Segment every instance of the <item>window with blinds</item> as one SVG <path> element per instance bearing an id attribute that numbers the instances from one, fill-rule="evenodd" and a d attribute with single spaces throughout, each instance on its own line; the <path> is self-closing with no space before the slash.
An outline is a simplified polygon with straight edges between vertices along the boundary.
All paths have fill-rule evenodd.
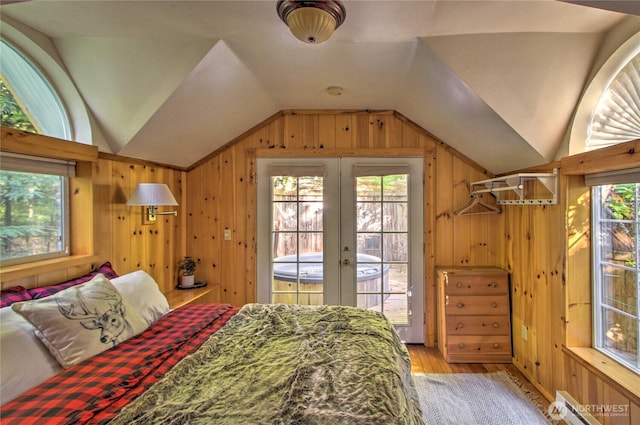
<path id="1" fill-rule="evenodd" d="M 69 255 L 69 217 L 68 212 L 69 198 L 68 194 L 69 178 L 75 176 L 75 163 L 44 158 L 8 154 L 3 152 L 0 158 L 0 262 L 2 266 L 41 260 Z"/>

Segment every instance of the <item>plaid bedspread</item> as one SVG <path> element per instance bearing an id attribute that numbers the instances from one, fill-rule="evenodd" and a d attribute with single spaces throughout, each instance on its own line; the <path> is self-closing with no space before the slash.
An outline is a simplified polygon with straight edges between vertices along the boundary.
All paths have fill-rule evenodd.
<path id="1" fill-rule="evenodd" d="M 99 424 L 108 422 L 124 407 L 162 377 L 183 358 L 193 352 L 239 310 L 229 305 L 217 304 L 187 306 L 174 310 L 159 320 L 141 334 L 66 370 L 3 406 L 0 412 L 1 425 L 20 424 Z"/>

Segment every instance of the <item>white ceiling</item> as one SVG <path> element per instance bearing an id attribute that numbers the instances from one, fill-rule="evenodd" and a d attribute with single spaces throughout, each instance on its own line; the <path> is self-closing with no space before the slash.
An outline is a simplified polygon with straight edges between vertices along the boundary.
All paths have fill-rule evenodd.
<path id="1" fill-rule="evenodd" d="M 623 13 L 552 0 L 484 1 L 429 0 L 409 1 L 345 1 L 347 19 L 327 43 L 308 46 L 294 38 L 276 14 L 276 1 L 50 1 L 4 2 L 0 9 L 1 14 L 48 35 L 113 153 L 187 167 L 282 109 L 342 109 L 395 110 L 496 174 L 551 161 L 559 151 L 573 113 L 607 32 L 628 16 Z M 590 2 L 589 4 L 639 14 L 640 2 Z M 329 96 L 325 90 L 330 86 L 344 87 L 342 96 Z"/>

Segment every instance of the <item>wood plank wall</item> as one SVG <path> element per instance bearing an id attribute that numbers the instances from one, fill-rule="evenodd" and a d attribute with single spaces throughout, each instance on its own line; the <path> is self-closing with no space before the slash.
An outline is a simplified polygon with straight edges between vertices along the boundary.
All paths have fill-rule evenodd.
<path id="1" fill-rule="evenodd" d="M 435 295 L 434 270 L 436 265 L 498 265 L 503 253 L 500 215 L 455 216 L 452 212 L 469 202 L 469 182 L 486 179 L 488 174 L 479 166 L 447 146 L 396 112 L 286 111 L 234 141 L 225 148 L 202 160 L 187 172 L 187 254 L 196 257 L 201 262 L 196 274 L 198 279 L 221 285 L 222 302 L 240 305 L 256 301 L 256 218 L 255 157 L 260 156 L 391 156 L 419 152 L 425 159 L 425 276 L 427 324 L 426 340 L 430 346 L 435 343 Z M 222 236 L 225 229 L 231 230 L 232 239 L 226 242 Z"/>
<path id="2" fill-rule="evenodd" d="M 436 266 L 497 265 L 510 271 L 512 280 L 512 309 L 514 348 L 514 364 L 550 399 L 554 399 L 556 390 L 568 389 L 581 403 L 609 404 L 626 400 L 635 415 L 622 418 L 600 417 L 603 423 L 633 423 L 637 418 L 639 401 L 628 393 L 620 392 L 615 383 L 597 376 L 591 368 L 568 357 L 562 349 L 567 337 L 567 311 L 575 306 L 567 304 L 567 272 L 575 280 L 584 279 L 584 265 L 572 259 L 572 268 L 567 268 L 567 252 L 576 249 L 575 241 L 585 240 L 569 224 L 569 218 L 578 215 L 584 219 L 586 205 L 577 202 L 585 192 L 575 185 L 581 179 L 564 175 L 559 178 L 559 204 L 551 206 L 506 206 L 502 215 L 456 216 L 452 213 L 468 201 L 470 182 L 487 179 L 487 172 L 396 113 L 297 112 L 283 113 L 237 139 L 227 147 L 198 163 L 187 175 L 187 254 L 200 258 L 204 266 L 199 270 L 204 280 L 221 284 L 223 301 L 238 305 L 255 300 L 255 216 L 254 155 L 318 155 L 323 149 L 344 156 L 368 156 L 381 154 L 391 156 L 406 148 L 424 148 L 425 168 L 425 235 L 426 341 L 429 346 L 435 342 L 435 299 L 434 270 Z M 638 160 L 615 158 L 618 165 L 629 165 Z M 232 230 L 232 241 L 223 241 L 224 228 Z M 522 338 L 522 325 L 527 327 L 527 341 Z M 560 164 L 549 164 L 543 171 L 549 171 Z M 578 376 L 581 383 L 590 382 L 594 385 L 574 384 Z"/>
<path id="3" fill-rule="evenodd" d="M 640 377 L 629 371 L 624 371 L 615 378 L 591 365 L 605 361 L 597 360 L 592 349 L 591 308 L 591 263 L 590 196 L 583 177 L 586 173 L 636 167 L 640 166 L 640 141 L 635 141 L 609 148 L 566 158 L 533 171 L 549 171 L 556 166 L 560 168 L 557 205 L 541 206 L 504 206 L 505 255 L 503 267 L 511 273 L 511 288 L 514 364 L 547 398 L 554 399 L 556 390 L 566 390 L 583 405 L 604 408 L 621 405 L 628 405 L 629 415 L 612 416 L 601 413 L 593 415 L 604 424 L 622 424 L 629 425 L 640 422 Z M 581 358 L 565 347 L 588 347 L 587 354 Z M 636 388 L 635 394 L 620 386 L 616 381 L 624 381 L 629 388 Z M 527 340 L 523 336 L 523 326 L 527 327 Z M 591 364 L 583 357 L 592 357 Z M 615 362 L 607 360 L 612 368 Z M 617 366 L 616 372 L 624 368 Z"/>
<path id="4" fill-rule="evenodd" d="M 94 191 L 95 253 L 103 261 L 110 261 L 117 272 L 122 274 L 141 269 L 153 276 L 164 293 L 175 287 L 177 262 L 184 254 L 184 214 L 186 210 L 183 193 L 186 171 L 105 154 L 101 154 L 94 172 Z M 159 211 L 178 210 L 178 216 L 168 215 L 159 215 L 155 224 L 143 224 L 142 207 L 129 207 L 125 203 L 138 184 L 144 182 L 167 184 L 179 203 L 179 207 L 159 207 Z"/>
<path id="5" fill-rule="evenodd" d="M 81 236 L 91 248 L 91 252 L 82 246 L 81 254 L 94 254 L 85 260 L 79 259 L 67 267 L 52 265 L 46 272 L 30 274 L 23 272 L 25 277 L 15 280 L 2 280 L 2 288 L 19 285 L 29 288 L 50 285 L 83 275 L 106 261 L 110 261 L 115 271 L 121 275 L 140 269 L 147 271 L 158 283 L 163 293 L 175 287 L 177 262 L 185 253 L 185 201 L 184 186 L 186 171 L 133 159 L 100 153 L 98 160 L 93 163 L 90 173 L 92 181 L 92 197 L 86 198 L 89 202 L 81 201 L 73 218 L 75 223 L 87 221 L 87 215 L 93 211 L 93 238 L 87 238 L 85 231 Z M 155 224 L 143 224 L 141 207 L 127 207 L 126 202 L 139 182 L 166 183 L 180 204 L 178 207 L 160 207 L 159 210 L 178 210 L 178 216 L 159 216 Z M 51 146 L 61 141 L 50 138 L 45 141 Z"/>
<path id="6" fill-rule="evenodd" d="M 537 206 L 533 205 L 512 205 L 504 206 L 506 254 L 504 268 L 510 272 L 512 313 L 513 362 L 525 375 L 531 381 L 540 387 L 548 398 L 555 398 L 555 389 L 562 389 L 564 385 L 563 378 L 562 346 L 565 338 L 564 309 L 564 295 L 565 229 L 564 214 L 566 202 L 561 196 L 558 205 Z M 523 336 L 523 326 L 527 328 L 527 340 Z"/>

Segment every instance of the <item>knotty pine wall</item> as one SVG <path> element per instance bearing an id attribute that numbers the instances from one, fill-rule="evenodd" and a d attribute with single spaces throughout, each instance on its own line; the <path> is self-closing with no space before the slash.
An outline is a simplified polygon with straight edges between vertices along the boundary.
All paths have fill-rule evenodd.
<path id="1" fill-rule="evenodd" d="M 558 204 L 543 206 L 523 205 L 503 206 L 505 229 L 504 234 L 506 255 L 502 267 L 510 272 L 511 292 L 513 354 L 513 362 L 530 380 L 538 385 L 548 398 L 555 398 L 555 390 L 564 388 L 564 382 L 562 346 L 565 338 L 564 313 L 564 296 L 565 284 L 564 280 L 565 246 L 565 199 L 560 195 Z M 523 339 L 522 326 L 527 326 L 527 340 Z M 560 179 L 561 194 L 564 189 L 564 179 Z"/>
<path id="2" fill-rule="evenodd" d="M 434 270 L 436 266 L 496 265 L 509 271 L 511 275 L 514 363 L 550 400 L 554 399 L 556 390 L 567 390 L 583 404 L 607 404 L 627 402 L 633 414 L 625 418 L 598 417 L 604 423 L 633 423 L 639 416 L 638 399 L 609 379 L 563 351 L 563 346 L 581 339 L 590 341 L 589 331 L 571 332 L 568 317 L 585 324 L 590 322 L 590 303 L 575 300 L 584 296 L 585 289 L 575 290 L 575 281 L 590 282 L 590 274 L 584 270 L 589 264 L 588 247 L 584 248 L 585 231 L 584 222 L 589 216 L 580 177 L 559 174 L 559 205 L 545 206 L 505 206 L 501 215 L 456 216 L 452 213 L 468 201 L 470 182 L 486 179 L 488 174 L 479 166 L 445 145 L 397 113 L 288 111 L 275 116 L 235 140 L 226 147 L 199 162 L 187 174 L 187 220 L 186 253 L 201 259 L 199 278 L 221 285 L 222 301 L 238 305 L 255 301 L 255 217 L 256 203 L 254 173 L 255 157 L 302 156 L 391 156 L 420 150 L 425 162 L 425 261 L 426 341 L 429 346 L 435 342 L 435 301 Z M 606 167 L 630 166 L 638 163 L 637 154 L 603 162 L 601 154 L 592 153 L 578 159 L 546 165 L 537 171 L 549 172 L 556 167 L 571 169 L 575 175 L 576 164 L 593 163 Z M 232 241 L 223 241 L 223 232 L 226 227 L 232 232 Z M 522 324 L 528 327 L 528 337 L 526 342 L 522 337 Z M 573 225 L 578 221 L 584 224 L 578 228 Z M 574 290 L 568 291 L 567 279 Z"/>
<path id="3" fill-rule="evenodd" d="M 620 416 L 594 415 L 602 424 L 620 424 L 631 425 L 640 422 L 640 377 L 629 371 L 621 372 L 611 359 L 602 360 L 592 346 L 590 191 L 583 182 L 586 174 L 640 166 L 640 140 L 566 158 L 532 172 L 550 172 L 554 167 L 559 167 L 558 190 L 558 204 L 545 206 L 503 206 L 505 255 L 502 267 L 510 272 L 512 313 L 513 363 L 547 398 L 554 399 L 556 390 L 566 390 L 583 405 L 605 406 L 628 405 L 629 414 Z M 584 347 L 581 357 L 565 347 Z M 522 325 L 527 327 L 527 340 L 523 338 Z"/>
<path id="4" fill-rule="evenodd" d="M 403 155 L 422 156 L 425 162 L 425 283 L 427 324 L 426 339 L 429 346 L 435 343 L 435 298 L 434 271 L 436 265 L 498 265 L 503 255 L 503 235 L 500 215 L 455 216 L 452 212 L 469 202 L 469 182 L 487 179 L 487 173 L 479 166 L 439 141 L 399 114 L 392 112 L 364 112 L 286 111 L 271 118 L 192 167 L 187 173 L 186 254 L 201 260 L 195 278 L 220 285 L 222 302 L 240 305 L 256 301 L 256 208 L 255 161 L 257 157 L 300 156 L 379 156 L 390 157 Z M 226 242 L 222 236 L 225 229 L 231 230 L 232 239 Z"/>
<path id="5" fill-rule="evenodd" d="M 178 261 L 184 254 L 184 242 L 185 204 L 184 189 L 185 171 L 105 154 L 101 154 L 94 170 L 94 209 L 95 231 L 95 252 L 102 261 L 111 261 L 114 269 L 120 274 L 142 269 L 149 273 L 158 283 L 162 291 L 166 292 L 174 287 L 177 281 L 176 270 Z M 159 211 L 178 211 L 178 216 L 168 215 L 159 215 L 155 224 L 143 224 L 142 207 L 126 207 L 126 201 L 136 188 L 137 183 L 166 183 L 179 203 L 178 207 L 158 207 Z"/>
<path id="6" fill-rule="evenodd" d="M 76 161 L 77 177 L 70 180 L 71 256 L 28 264 L 5 267 L 0 270 L 2 288 L 19 285 L 29 288 L 53 284 L 82 275 L 95 268 L 105 261 L 111 261 L 114 268 L 121 275 L 142 268 L 154 277 L 164 292 L 174 287 L 177 259 L 182 257 L 185 251 L 184 234 L 185 217 L 184 178 L 187 171 L 113 155 L 98 153 L 97 147 L 1 127 L 2 151 Z M 139 182 L 167 183 L 181 206 L 174 208 L 160 206 L 160 210 L 179 209 L 179 216 L 159 216 L 156 224 L 144 225 L 142 219 L 142 207 L 127 207 L 125 203 Z"/>

